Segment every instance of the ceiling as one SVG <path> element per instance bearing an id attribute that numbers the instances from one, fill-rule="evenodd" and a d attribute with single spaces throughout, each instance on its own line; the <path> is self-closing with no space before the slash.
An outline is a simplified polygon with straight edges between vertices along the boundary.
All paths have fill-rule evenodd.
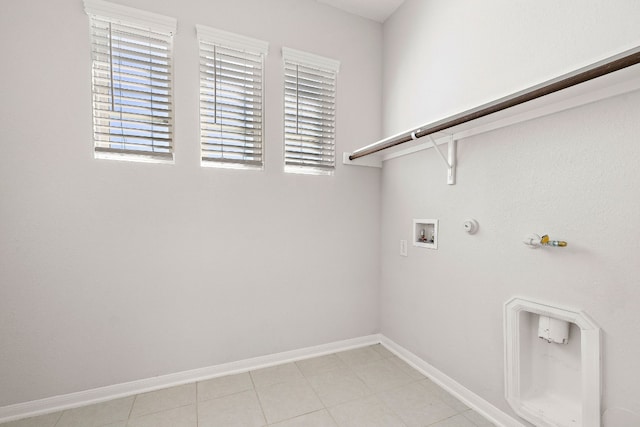
<path id="1" fill-rule="evenodd" d="M 320 3 L 323 3 L 350 13 L 383 23 L 405 0 L 316 0 Z"/>

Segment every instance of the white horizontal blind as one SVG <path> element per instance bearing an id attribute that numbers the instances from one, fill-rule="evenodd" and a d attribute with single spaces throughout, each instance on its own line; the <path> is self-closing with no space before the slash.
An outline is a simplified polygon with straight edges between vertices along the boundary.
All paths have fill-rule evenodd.
<path id="1" fill-rule="evenodd" d="M 200 44 L 200 114 L 201 136 L 201 157 L 203 165 L 212 165 L 255 168 L 263 168 L 263 65 L 267 47 L 266 43 L 229 33 L 198 26 L 198 33 Z"/>
<path id="2" fill-rule="evenodd" d="M 99 16 L 91 16 L 92 53 L 93 59 L 93 110 L 95 151 L 97 157 L 121 156 L 142 160 L 173 161 L 172 43 L 172 34 L 164 29 L 158 31 L 138 23 L 129 23 L 122 20 Z"/>
<path id="3" fill-rule="evenodd" d="M 327 67 L 318 66 L 317 61 L 305 61 L 304 54 L 290 50 L 283 50 L 285 81 L 285 92 L 284 96 L 285 108 L 284 117 L 285 153 L 285 171 L 308 173 L 332 173 L 335 167 L 335 127 L 337 66 L 329 63 Z"/>

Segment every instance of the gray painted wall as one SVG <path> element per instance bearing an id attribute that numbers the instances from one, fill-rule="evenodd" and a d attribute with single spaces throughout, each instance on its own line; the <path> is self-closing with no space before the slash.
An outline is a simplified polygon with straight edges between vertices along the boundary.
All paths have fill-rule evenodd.
<path id="1" fill-rule="evenodd" d="M 381 332 L 496 406 L 513 414 L 504 399 L 502 304 L 515 295 L 586 311 L 603 329 L 603 409 L 612 413 L 621 408 L 640 414 L 637 361 L 640 354 L 640 297 L 638 255 L 640 236 L 640 175 L 636 166 L 640 160 L 640 93 L 635 92 L 459 141 L 457 186 L 446 186 L 446 171 L 433 149 L 384 162 L 382 183 L 382 237 Z M 422 1 L 408 0 L 384 26 L 384 128 L 387 135 L 470 108 L 640 44 L 640 3 L 631 1 L 509 2 Z M 410 247 L 407 259 L 398 255 L 398 241 L 408 239 L 412 218 L 440 218 L 438 251 Z M 528 233 L 539 233 L 570 242 L 567 248 L 533 251 L 521 244 Z M 477 218 L 481 230 L 472 237 L 463 231 L 464 219 Z"/>
<path id="2" fill-rule="evenodd" d="M 381 25 L 308 0 L 159 1 L 153 0 L 125 0 L 117 3 L 178 18 L 178 32 L 175 39 L 175 165 L 144 164 L 93 159 L 91 104 L 91 61 L 88 18 L 81 0 L 25 2 L 10 0 L 0 4 L 0 48 L 4 56 L 0 82 L 0 142 L 0 384 L 0 406 L 368 335 L 378 331 L 379 235 L 380 170 L 342 166 L 340 155 L 381 137 Z M 264 172 L 201 168 L 199 162 L 198 86 L 199 64 L 195 24 L 202 24 L 268 41 L 271 47 L 266 62 L 266 164 Z M 337 151 L 339 160 L 334 177 L 283 174 L 283 122 L 282 45 L 342 61 L 338 81 Z"/>

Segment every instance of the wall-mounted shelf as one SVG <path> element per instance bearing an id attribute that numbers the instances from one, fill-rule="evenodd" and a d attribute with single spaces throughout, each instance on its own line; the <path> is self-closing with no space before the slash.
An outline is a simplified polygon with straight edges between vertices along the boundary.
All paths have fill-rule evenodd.
<path id="1" fill-rule="evenodd" d="M 640 46 L 561 76 L 464 112 L 416 127 L 345 154 L 343 163 L 357 165 L 366 158 L 369 165 L 382 165 L 383 161 L 430 148 L 437 144 L 449 144 L 459 140 L 514 124 L 544 116 L 633 91 L 640 90 Z M 422 139 L 428 136 L 435 142 Z"/>

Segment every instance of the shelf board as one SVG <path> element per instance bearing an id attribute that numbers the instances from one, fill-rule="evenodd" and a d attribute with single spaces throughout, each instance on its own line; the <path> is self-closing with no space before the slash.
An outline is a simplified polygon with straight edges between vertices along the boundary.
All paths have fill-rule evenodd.
<path id="1" fill-rule="evenodd" d="M 606 64 L 622 57 L 636 62 L 621 69 L 510 107 L 436 132 L 431 135 L 437 143 L 443 143 L 452 139 L 459 140 L 515 124 L 541 117 L 627 93 L 640 90 L 640 65 L 637 61 L 640 54 L 640 46 L 611 58 L 521 91 L 482 105 L 476 108 L 417 127 L 413 128 L 354 151 L 356 153 L 383 146 L 390 141 L 410 135 L 420 129 L 430 129 L 518 97 L 570 79 L 579 74 L 587 74 L 597 68 L 606 68 Z M 433 145 L 420 139 L 414 139 L 370 154 L 351 160 L 349 164 L 356 164 L 364 158 L 370 158 L 369 162 L 376 163 L 429 148 Z"/>

